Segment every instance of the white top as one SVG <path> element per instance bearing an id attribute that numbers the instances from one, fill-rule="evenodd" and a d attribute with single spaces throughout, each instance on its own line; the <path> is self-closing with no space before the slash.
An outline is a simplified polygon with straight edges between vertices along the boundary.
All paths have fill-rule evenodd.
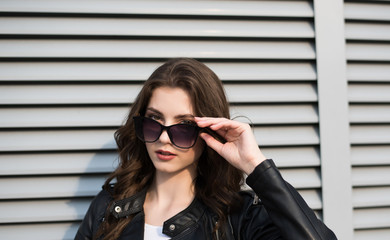
<path id="1" fill-rule="evenodd" d="M 144 238 L 144 240 L 167 240 L 171 238 L 162 233 L 163 227 L 161 226 L 156 226 L 150 225 L 145 223 Z"/>

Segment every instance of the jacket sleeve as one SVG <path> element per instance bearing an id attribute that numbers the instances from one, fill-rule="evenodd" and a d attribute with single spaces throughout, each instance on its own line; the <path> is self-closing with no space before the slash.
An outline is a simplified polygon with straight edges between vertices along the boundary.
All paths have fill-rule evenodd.
<path id="1" fill-rule="evenodd" d="M 104 220 L 105 212 L 110 201 L 110 196 L 108 192 L 103 189 L 93 200 L 90 205 L 88 211 L 87 211 L 83 220 L 79 227 L 74 240 L 91 240 L 95 234 L 100 224 Z"/>
<path id="2" fill-rule="evenodd" d="M 297 191 L 288 183 L 283 179 L 280 173 L 271 159 L 268 159 L 257 166 L 253 172 L 248 177 L 246 181 L 247 183 L 259 197 L 267 212 L 271 220 L 278 230 L 283 239 L 302 239 L 325 240 L 332 240 L 337 239 L 333 232 L 321 221 L 316 216 Z"/>

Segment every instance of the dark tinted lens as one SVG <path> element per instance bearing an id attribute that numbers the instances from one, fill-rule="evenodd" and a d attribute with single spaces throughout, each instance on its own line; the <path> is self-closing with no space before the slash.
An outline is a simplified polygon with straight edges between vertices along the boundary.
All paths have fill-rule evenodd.
<path id="1" fill-rule="evenodd" d="M 144 118 L 143 121 L 143 131 L 144 141 L 147 142 L 153 142 L 157 140 L 160 137 L 161 133 L 161 127 L 156 121 L 146 118 Z"/>
<path id="2" fill-rule="evenodd" d="M 179 147 L 184 148 L 188 148 L 193 146 L 197 138 L 198 132 L 197 127 L 192 125 L 184 124 L 177 124 L 179 125 L 175 125 L 170 128 L 171 140 L 173 144 Z"/>

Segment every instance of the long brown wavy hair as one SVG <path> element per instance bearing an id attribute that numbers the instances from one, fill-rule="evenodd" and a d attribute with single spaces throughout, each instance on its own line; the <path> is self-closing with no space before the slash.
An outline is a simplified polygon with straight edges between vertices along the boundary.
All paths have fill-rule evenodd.
<path id="1" fill-rule="evenodd" d="M 131 108 L 125 124 L 115 132 L 115 139 L 118 147 L 120 164 L 105 182 L 104 188 L 111 192 L 114 201 L 126 198 L 149 187 L 155 175 L 155 169 L 148 155 L 145 144 L 136 137 L 133 120 L 133 116 L 144 115 L 150 99 L 154 90 L 164 86 L 181 88 L 189 94 L 192 101 L 195 116 L 219 117 L 230 118 L 228 102 L 221 82 L 215 73 L 202 63 L 193 59 L 185 58 L 178 58 L 170 60 L 155 70 L 144 85 Z M 197 169 L 197 176 L 194 183 L 195 187 L 195 196 L 203 202 L 218 218 L 218 223 L 213 230 L 215 232 L 227 223 L 228 211 L 236 208 L 240 202 L 239 191 L 244 178 L 241 171 L 235 168 L 213 150 L 206 146 L 198 162 Z M 104 222 L 100 226 L 95 238 L 102 238 L 108 240 L 117 239 L 127 224 L 131 221 L 133 216 L 117 219 L 107 211 Z M 115 179 L 117 183 L 113 187 L 109 184 Z M 213 135 L 221 141 L 225 141 L 221 137 Z"/>

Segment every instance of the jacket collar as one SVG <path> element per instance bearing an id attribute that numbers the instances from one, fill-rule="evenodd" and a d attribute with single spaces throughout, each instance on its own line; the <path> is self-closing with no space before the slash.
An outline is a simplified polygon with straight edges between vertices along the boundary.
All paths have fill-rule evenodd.
<path id="1" fill-rule="evenodd" d="M 183 232 L 185 230 L 191 227 L 195 227 L 197 223 L 206 210 L 206 206 L 202 202 L 195 198 L 191 204 L 185 209 L 171 218 L 164 222 L 163 229 L 163 233 L 167 235 L 172 238 Z M 110 211 L 113 216 L 117 218 L 127 217 L 127 216 L 141 212 L 143 212 L 143 207 L 146 195 L 146 190 L 144 190 L 128 198 L 122 199 L 123 200 L 114 201 L 110 208 Z"/>

